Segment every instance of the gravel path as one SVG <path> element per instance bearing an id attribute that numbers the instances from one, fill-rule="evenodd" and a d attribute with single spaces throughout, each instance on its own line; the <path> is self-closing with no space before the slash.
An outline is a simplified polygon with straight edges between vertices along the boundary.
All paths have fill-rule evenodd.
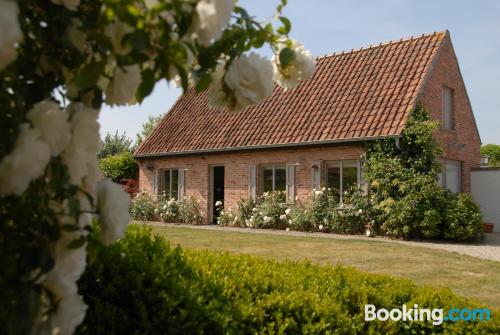
<path id="1" fill-rule="evenodd" d="M 145 224 L 153 226 L 181 227 L 194 229 L 217 230 L 229 231 L 247 233 L 276 235 L 306 237 L 313 237 L 339 239 L 375 241 L 395 243 L 426 248 L 443 250 L 489 260 L 500 261 L 500 233 L 486 234 L 485 241 L 474 243 L 456 243 L 436 241 L 408 241 L 393 239 L 385 237 L 376 237 L 372 238 L 359 235 L 347 235 L 290 231 L 263 229 L 235 228 L 236 227 L 223 227 L 215 225 L 196 225 L 174 224 L 169 224 L 154 222 L 144 222 Z"/>

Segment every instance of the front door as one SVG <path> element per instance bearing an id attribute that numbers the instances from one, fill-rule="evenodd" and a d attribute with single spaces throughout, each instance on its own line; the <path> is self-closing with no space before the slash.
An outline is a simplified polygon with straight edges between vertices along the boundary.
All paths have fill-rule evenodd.
<path id="1" fill-rule="evenodd" d="M 216 222 L 219 215 L 221 208 L 220 206 L 216 206 L 216 204 L 219 200 L 224 205 L 224 166 L 214 166 L 213 169 L 213 191 L 212 189 L 213 199 L 212 206 L 213 222 Z"/>

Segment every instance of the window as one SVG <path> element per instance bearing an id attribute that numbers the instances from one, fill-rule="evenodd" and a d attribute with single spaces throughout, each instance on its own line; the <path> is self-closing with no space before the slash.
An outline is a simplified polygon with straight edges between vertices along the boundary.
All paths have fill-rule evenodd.
<path id="1" fill-rule="evenodd" d="M 443 87 L 443 98 L 442 96 L 443 104 L 443 128 L 448 130 L 452 130 L 454 129 L 453 106 L 453 90 L 449 88 L 445 87 Z"/>
<path id="2" fill-rule="evenodd" d="M 286 165 L 269 164 L 271 165 L 263 165 L 261 172 L 261 192 L 281 191 L 285 191 L 286 189 L 287 180 Z"/>
<path id="3" fill-rule="evenodd" d="M 340 161 L 334 162 L 327 163 L 327 169 L 326 173 L 327 177 L 327 186 L 338 190 L 340 194 L 340 200 L 342 203 L 342 197 L 344 192 L 350 188 L 350 187 L 359 183 L 359 166 L 358 161 Z"/>
<path id="4" fill-rule="evenodd" d="M 449 190 L 454 193 L 458 193 L 461 192 L 461 162 L 453 160 L 443 160 L 443 168 L 441 174 L 439 175 L 440 183 L 441 185 Z"/>
<path id="5" fill-rule="evenodd" d="M 169 169 L 165 170 L 159 170 L 159 181 L 158 194 L 165 194 L 166 198 L 170 199 L 172 198 L 179 199 L 179 169 Z"/>

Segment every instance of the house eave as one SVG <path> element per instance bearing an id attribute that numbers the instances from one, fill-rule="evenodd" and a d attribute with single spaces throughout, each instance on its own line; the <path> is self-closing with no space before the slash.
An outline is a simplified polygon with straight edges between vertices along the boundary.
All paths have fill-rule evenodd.
<path id="1" fill-rule="evenodd" d="M 401 134 L 394 134 L 390 135 L 380 136 L 362 137 L 330 140 L 314 141 L 298 142 L 278 144 L 259 145 L 251 146 L 206 149 L 189 151 L 181 151 L 157 153 L 137 154 L 133 155 L 135 159 L 140 160 L 178 156 L 182 156 L 201 155 L 223 153 L 229 153 L 249 151 L 255 151 L 279 149 L 311 147 L 328 146 L 341 145 L 346 144 L 363 142 L 387 138 L 400 138 Z"/>

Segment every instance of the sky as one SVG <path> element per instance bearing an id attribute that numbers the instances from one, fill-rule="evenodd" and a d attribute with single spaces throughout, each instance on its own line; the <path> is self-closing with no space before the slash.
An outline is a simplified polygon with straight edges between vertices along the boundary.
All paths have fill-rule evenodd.
<path id="1" fill-rule="evenodd" d="M 483 144 L 500 142 L 500 0 L 421 0 L 415 1 L 405 0 L 351 0 L 347 1 L 321 0 L 290 0 L 283 13 L 292 21 L 291 37 L 302 42 L 315 57 L 411 36 L 438 31 L 449 30 L 478 126 Z M 150 115 L 156 116 L 168 111 L 182 93 L 180 89 L 161 81 L 156 86 L 154 91 L 141 105 L 113 108 L 107 106 L 102 109 L 100 119 L 102 137 L 108 132 L 124 132 L 133 139 Z M 264 20 L 272 16 L 279 0 L 240 0 L 240 4 L 259 20 Z M 257 52 L 268 55 L 270 50 L 263 48 Z"/>

